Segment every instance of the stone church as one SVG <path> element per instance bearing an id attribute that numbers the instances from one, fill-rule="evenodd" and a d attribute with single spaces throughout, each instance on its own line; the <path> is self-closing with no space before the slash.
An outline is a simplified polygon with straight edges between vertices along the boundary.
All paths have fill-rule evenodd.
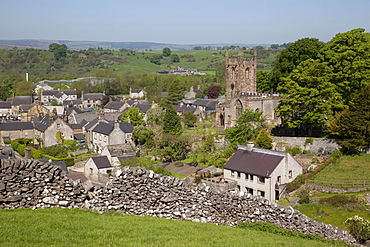
<path id="1" fill-rule="evenodd" d="M 274 109 L 279 103 L 279 94 L 260 93 L 256 92 L 256 81 L 257 63 L 256 52 L 252 58 L 246 58 L 243 51 L 239 50 L 237 57 L 229 57 L 228 51 L 226 51 L 226 93 L 225 102 L 219 103 L 216 109 L 216 126 L 227 128 L 235 126 L 235 121 L 244 110 L 248 108 L 262 111 L 264 116 L 267 120 L 267 124 L 272 125 L 277 125 L 280 119 L 276 117 Z"/>

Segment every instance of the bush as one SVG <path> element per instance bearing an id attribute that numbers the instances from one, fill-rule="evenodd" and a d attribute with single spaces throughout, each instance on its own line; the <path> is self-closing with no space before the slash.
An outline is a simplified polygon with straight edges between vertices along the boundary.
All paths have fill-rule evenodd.
<path id="1" fill-rule="evenodd" d="M 302 204 L 306 204 L 310 203 L 309 191 L 305 190 L 301 191 L 298 195 L 299 199 L 300 197 L 299 203 Z"/>
<path id="2" fill-rule="evenodd" d="M 344 224 L 348 226 L 349 230 L 349 233 L 359 242 L 364 242 L 369 239 L 370 239 L 370 221 L 368 220 L 364 220 L 363 218 L 356 215 L 355 216 L 347 219 L 344 223 Z"/>
<path id="3" fill-rule="evenodd" d="M 337 150 L 331 153 L 332 158 L 333 157 L 338 158 L 342 156 L 342 155 L 341 151 Z"/>
<path id="4" fill-rule="evenodd" d="M 291 154 L 301 154 L 302 152 L 299 147 L 286 147 L 286 152 L 290 153 Z"/>
<path id="5" fill-rule="evenodd" d="M 329 198 L 320 199 L 319 203 L 323 204 L 327 204 L 334 207 L 341 208 L 345 208 L 349 209 L 360 208 L 364 207 L 366 202 L 363 196 L 353 195 L 334 195 L 336 196 L 327 197 Z"/>
<path id="6" fill-rule="evenodd" d="M 287 188 L 287 192 L 289 193 L 297 189 L 302 185 L 304 184 L 306 179 L 304 175 L 302 174 L 301 174 L 297 176 L 292 182 L 288 183 Z"/>

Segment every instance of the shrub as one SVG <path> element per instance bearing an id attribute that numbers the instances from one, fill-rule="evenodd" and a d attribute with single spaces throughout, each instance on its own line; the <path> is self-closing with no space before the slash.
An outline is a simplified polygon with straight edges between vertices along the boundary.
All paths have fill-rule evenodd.
<path id="1" fill-rule="evenodd" d="M 370 239 L 370 221 L 368 220 L 364 220 L 363 218 L 356 215 L 355 216 L 347 219 L 344 223 L 344 224 L 348 226 L 349 230 L 349 232 L 356 240 L 360 242 L 364 242 L 368 239 Z"/>
<path id="2" fill-rule="evenodd" d="M 196 184 L 197 184 L 201 183 L 201 179 L 198 175 L 197 178 L 196 176 L 193 182 Z"/>
<path id="3" fill-rule="evenodd" d="M 286 147 L 286 152 L 290 153 L 291 154 L 301 154 L 302 152 L 299 147 Z"/>
<path id="4" fill-rule="evenodd" d="M 293 191 L 297 189 L 302 185 L 305 183 L 305 176 L 302 174 L 301 174 L 297 176 L 292 182 L 287 185 L 287 191 L 288 193 Z"/>
<path id="5" fill-rule="evenodd" d="M 300 197 L 299 203 L 302 204 L 306 204 L 310 203 L 309 191 L 305 190 L 301 191 L 298 195 L 299 199 Z"/>
<path id="6" fill-rule="evenodd" d="M 342 155 L 341 151 L 337 150 L 333 152 L 332 151 L 331 156 L 334 157 L 338 158 L 342 156 Z"/>
<path id="7" fill-rule="evenodd" d="M 320 199 L 319 203 L 323 204 L 327 204 L 334 207 L 352 209 L 356 208 L 360 208 L 364 207 L 366 202 L 363 196 L 353 195 L 334 195 L 336 196 L 327 197 L 329 198 Z"/>

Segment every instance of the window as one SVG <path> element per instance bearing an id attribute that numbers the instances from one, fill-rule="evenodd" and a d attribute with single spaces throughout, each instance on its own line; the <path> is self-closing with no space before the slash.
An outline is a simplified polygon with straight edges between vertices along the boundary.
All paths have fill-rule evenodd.
<path id="1" fill-rule="evenodd" d="M 280 185 L 281 181 L 281 176 L 278 176 L 277 179 L 277 183 L 279 183 Z"/>
<path id="2" fill-rule="evenodd" d="M 62 128 L 61 127 L 60 123 L 59 125 L 58 123 L 56 127 L 58 128 L 56 129 L 58 129 Z"/>
<path id="3" fill-rule="evenodd" d="M 102 140 L 102 135 L 99 135 L 99 140 Z"/>
<path id="4" fill-rule="evenodd" d="M 250 179 L 252 182 L 254 180 L 254 176 L 250 174 L 249 180 Z"/>
<path id="5" fill-rule="evenodd" d="M 94 133 L 94 138 L 97 139 L 97 135 L 98 134 Z"/>
<path id="6" fill-rule="evenodd" d="M 235 173 L 234 171 L 231 171 L 231 175 L 232 177 L 236 174 Z"/>
<path id="7" fill-rule="evenodd" d="M 292 175 L 292 170 L 290 170 L 288 174 L 289 178 L 290 178 L 294 177 Z"/>
<path id="8" fill-rule="evenodd" d="M 104 142 L 108 141 L 107 140 L 107 136 L 104 136 Z"/>
<path id="9" fill-rule="evenodd" d="M 94 174 L 93 173 L 93 168 L 90 168 L 90 175 Z"/>
<path id="10" fill-rule="evenodd" d="M 263 177 L 259 176 L 258 179 L 259 182 L 261 183 L 265 183 L 265 177 Z"/>
<path id="11" fill-rule="evenodd" d="M 248 187 L 245 187 L 246 192 L 252 195 L 253 195 L 253 189 Z"/>
<path id="12" fill-rule="evenodd" d="M 240 189 L 240 185 L 237 185 L 237 190 L 240 191 L 241 187 Z"/>
<path id="13" fill-rule="evenodd" d="M 240 178 L 241 174 L 240 172 L 237 172 L 237 178 Z"/>
<path id="14" fill-rule="evenodd" d="M 246 173 L 245 176 L 245 180 L 248 180 L 249 174 Z"/>
<path id="15" fill-rule="evenodd" d="M 265 197 L 265 192 L 263 191 L 258 190 L 257 193 L 258 196 Z"/>
<path id="16" fill-rule="evenodd" d="M 64 136 L 64 133 L 62 131 L 61 136 Z"/>

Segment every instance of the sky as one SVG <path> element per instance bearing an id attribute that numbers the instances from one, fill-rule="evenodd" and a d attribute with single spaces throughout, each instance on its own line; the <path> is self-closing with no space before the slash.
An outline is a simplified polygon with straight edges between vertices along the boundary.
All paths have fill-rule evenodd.
<path id="1" fill-rule="evenodd" d="M 364 28 L 366 32 L 370 32 L 370 0 L 246 0 L 135 0 L 38 0 L 0 0 L 0 40 L 27 39 L 56 40 L 87 41 L 140 42 L 154 42 L 170 44 L 280 44 L 294 41 L 306 37 L 317 38 L 322 41 L 327 42 L 338 33 L 342 33 L 357 28 Z"/>

